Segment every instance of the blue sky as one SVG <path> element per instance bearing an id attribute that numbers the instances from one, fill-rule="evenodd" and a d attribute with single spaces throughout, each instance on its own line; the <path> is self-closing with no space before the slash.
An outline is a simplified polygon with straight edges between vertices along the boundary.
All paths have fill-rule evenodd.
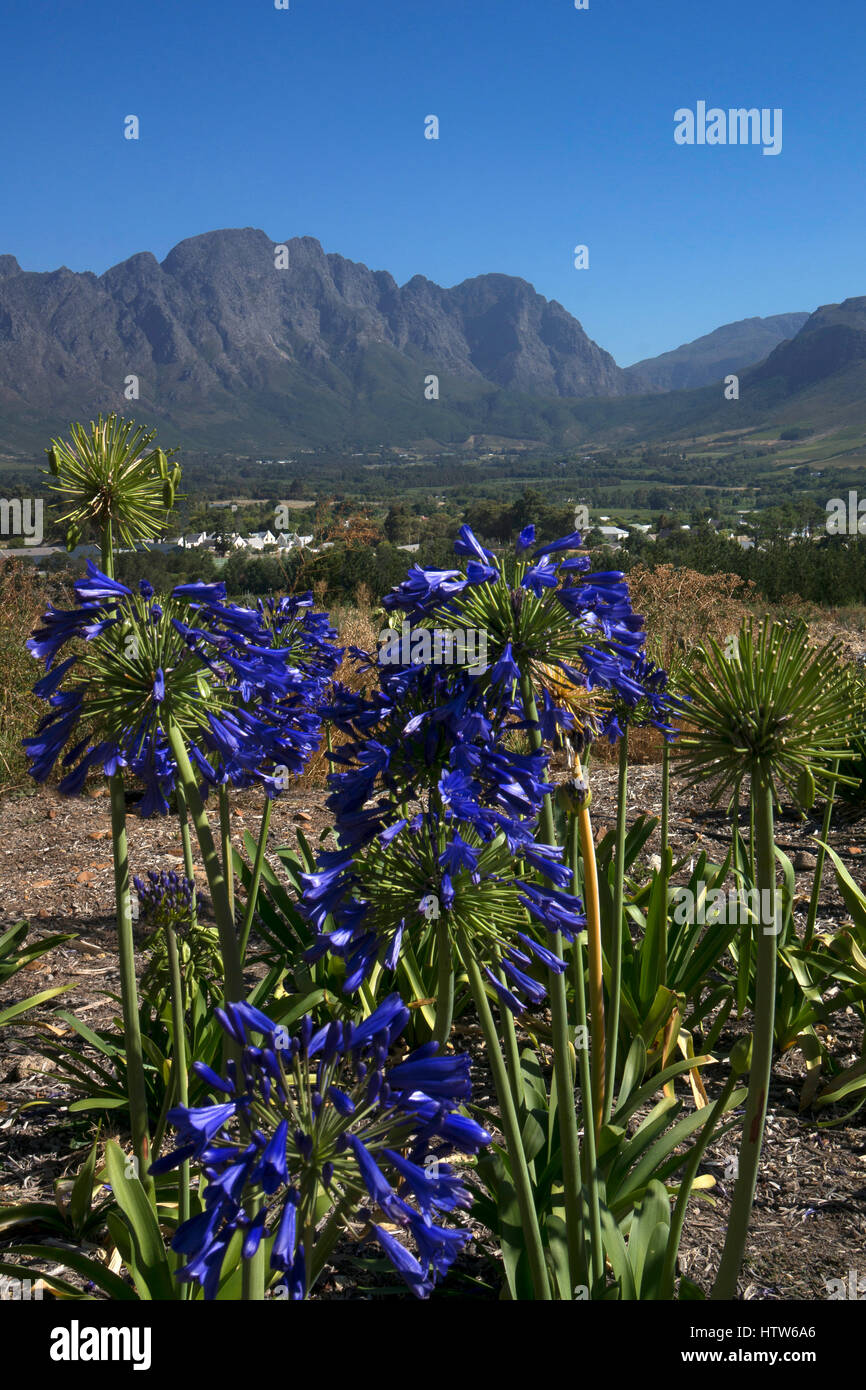
<path id="1" fill-rule="evenodd" d="M 850 0 L 687 0 L 593 0 L 584 12 L 567 0 L 295 0 L 283 12 L 270 0 L 32 0 L 5 10 L 2 29 L 0 251 L 15 254 L 25 269 L 103 270 L 141 249 L 163 257 L 180 239 L 219 227 L 259 226 L 277 241 L 312 234 L 329 250 L 391 272 L 402 283 L 418 272 L 446 286 L 491 270 L 522 276 L 578 317 L 589 334 L 624 365 L 742 317 L 800 310 L 865 292 L 866 187 L 861 128 L 866 9 Z M 702 100 L 715 107 L 783 108 L 783 149 L 775 158 L 755 146 L 681 147 L 674 143 L 674 111 Z M 130 113 L 140 117 L 140 140 L 123 139 L 123 120 Z M 590 269 L 574 270 L 573 247 L 589 245 Z M 440 140 L 424 140 L 424 117 L 440 117 Z"/>

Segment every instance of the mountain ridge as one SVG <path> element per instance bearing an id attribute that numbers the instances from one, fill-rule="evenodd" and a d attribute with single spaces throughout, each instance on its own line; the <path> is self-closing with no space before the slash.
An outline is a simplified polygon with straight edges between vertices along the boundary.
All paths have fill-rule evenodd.
<path id="1" fill-rule="evenodd" d="M 708 333 L 657 356 L 641 360 L 623 369 L 636 383 L 644 383 L 648 389 L 667 391 L 700 387 L 720 381 L 731 372 L 739 372 L 762 361 L 782 342 L 795 336 L 809 319 L 809 312 L 802 311 L 763 317 L 752 317 L 722 325 Z"/>
<path id="2" fill-rule="evenodd" d="M 820 307 L 816 312 L 740 320 L 653 359 L 621 369 L 558 301 L 546 299 L 525 279 L 493 272 L 445 288 L 418 274 L 400 286 L 391 274 L 325 251 L 312 236 L 276 243 L 258 228 L 205 232 L 177 243 L 160 263 L 150 251 L 139 252 L 103 272 L 24 271 L 14 256 L 0 255 L 0 449 L 27 450 L 75 420 L 113 409 L 169 431 L 175 443 L 253 453 L 300 445 L 351 448 L 430 441 L 453 444 L 484 435 L 569 447 L 594 435 L 655 437 L 724 426 L 734 413 L 724 405 L 721 386 L 728 369 L 742 374 L 738 419 L 752 423 L 764 413 L 785 420 L 804 391 L 814 415 L 835 399 L 856 415 L 860 372 L 866 377 L 866 296 Z M 673 367 L 698 373 L 698 384 L 666 392 L 658 381 Z M 773 344 L 754 366 L 742 360 L 760 345 Z M 289 262 L 278 270 L 277 251 Z"/>

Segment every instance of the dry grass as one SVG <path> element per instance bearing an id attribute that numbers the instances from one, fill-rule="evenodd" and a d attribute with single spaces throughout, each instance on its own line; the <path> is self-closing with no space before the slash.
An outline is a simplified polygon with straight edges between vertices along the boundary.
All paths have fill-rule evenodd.
<path id="1" fill-rule="evenodd" d="M 634 609 L 645 617 L 652 658 L 667 669 L 675 666 L 679 654 L 691 652 L 701 641 L 712 638 L 723 644 L 727 637 L 737 632 L 743 619 L 753 608 L 757 600 L 754 584 L 732 574 L 705 575 L 688 569 L 665 565 L 652 569 L 640 565 L 629 571 L 628 580 Z"/>
<path id="2" fill-rule="evenodd" d="M 732 574 L 706 575 L 686 568 L 664 565 L 651 569 L 639 564 L 629 572 L 628 579 L 634 610 L 645 617 L 649 654 L 655 662 L 674 673 L 702 641 L 713 639 L 723 645 L 728 637 L 737 633 L 743 620 L 754 608 L 757 598 L 754 584 Z M 629 758 L 631 763 L 654 763 L 661 760 L 663 741 L 657 730 L 634 728 L 629 735 Z M 617 752 L 604 742 L 593 748 L 593 759 L 602 762 L 616 761 Z"/>
<path id="3" fill-rule="evenodd" d="M 382 625 L 380 612 L 372 608 L 367 585 L 360 584 L 356 592 L 354 605 L 334 607 L 330 613 L 331 622 L 339 634 L 339 645 L 346 648 L 346 653 L 334 679 L 353 690 L 369 689 L 370 679 L 359 675 L 356 665 L 348 654 L 349 648 L 356 647 L 375 654 L 377 643 L 376 639 Z M 318 752 L 314 755 L 299 782 L 300 786 L 320 786 L 325 784 L 329 769 L 327 743 L 323 740 Z M 339 731 L 330 729 L 331 748 L 339 746 L 347 740 Z M 317 607 L 322 606 L 322 595 L 317 593 Z"/>
<path id="4" fill-rule="evenodd" d="M 45 606 L 46 598 L 45 586 L 32 564 L 14 559 L 0 560 L 0 670 L 3 674 L 0 689 L 0 791 L 7 791 L 25 782 L 27 764 L 21 744 L 22 738 L 33 732 L 36 723 L 32 687 L 42 671 L 26 649 L 25 644 Z"/>

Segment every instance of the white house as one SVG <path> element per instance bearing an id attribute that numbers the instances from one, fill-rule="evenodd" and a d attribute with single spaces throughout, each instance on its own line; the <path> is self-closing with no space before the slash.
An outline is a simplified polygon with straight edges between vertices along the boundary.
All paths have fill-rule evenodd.
<path id="1" fill-rule="evenodd" d="M 182 548 L 199 548 L 214 540 L 214 536 L 206 532 L 203 532 L 185 537 L 181 536 L 178 541 L 178 545 Z"/>
<path id="2" fill-rule="evenodd" d="M 617 544 L 628 537 L 629 532 L 614 525 L 603 525 L 592 528 L 598 531 L 606 542 Z"/>

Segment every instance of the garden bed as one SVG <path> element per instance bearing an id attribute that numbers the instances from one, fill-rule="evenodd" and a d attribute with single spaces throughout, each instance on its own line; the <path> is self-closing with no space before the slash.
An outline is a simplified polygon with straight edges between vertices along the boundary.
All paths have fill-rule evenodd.
<path id="1" fill-rule="evenodd" d="M 66 801 L 50 790 L 6 795 L 0 802 L 0 883 L 3 889 L 1 929 L 25 917 L 32 922 L 32 938 L 73 931 L 77 936 L 18 973 L 2 989 L 4 1006 L 49 987 L 71 986 L 68 992 L 0 1034 L 0 1203 L 53 1199 L 54 1180 L 75 1174 L 85 1151 L 87 1132 L 80 1120 L 73 1126 L 65 1109 L 68 1096 L 32 1043 L 39 1030 L 58 1028 L 54 1010 L 67 1009 L 92 1027 L 106 1026 L 119 1011 L 101 992 L 119 992 L 108 797 L 98 785 L 92 794 Z M 776 1061 L 758 1186 L 740 1292 L 749 1299 L 827 1299 L 832 1280 L 849 1281 L 850 1271 L 862 1270 L 866 1224 L 866 1110 L 838 1127 L 823 1128 L 797 1107 L 806 1065 L 796 1048 Z M 717 1179 L 710 1198 L 690 1203 L 680 1254 L 680 1270 L 705 1290 L 712 1283 L 727 1226 L 735 1131 L 712 1144 L 700 1171 Z M 706 854 L 721 861 L 730 838 L 723 813 L 710 807 L 705 789 L 684 790 L 674 785 L 671 842 L 677 857 Z M 313 845 L 331 820 L 321 787 L 293 786 L 275 803 L 270 845 L 294 845 L 298 828 Z M 489 1237 L 477 1227 L 478 1241 L 467 1249 L 439 1296 L 493 1298 L 499 1293 L 498 1253 Z M 174 820 L 129 818 L 131 866 L 134 873 L 182 867 Z M 777 820 L 777 840 L 797 868 L 797 921 L 804 922 L 818 822 L 792 813 Z M 373 1261 L 368 1279 L 359 1278 L 357 1259 L 338 1249 L 328 1279 L 317 1289 L 316 1298 L 358 1298 L 375 1289 L 405 1294 L 405 1287 Z M 855 879 L 862 882 L 866 845 L 864 821 L 836 821 L 830 841 Z M 658 813 L 661 781 L 658 765 L 633 767 L 629 783 L 629 817 Z M 592 816 L 597 837 L 613 823 L 617 769 L 600 764 L 592 770 Z M 475 1024 L 457 1022 L 454 1041 L 473 1053 L 476 1100 L 485 1104 L 491 1095 L 480 1034 Z M 862 1043 L 859 1024 L 841 1014 L 825 1040 L 839 1062 L 854 1061 Z M 838 924 L 847 916 L 829 866 L 824 875 L 818 922 Z M 233 797 L 237 824 L 257 835 L 261 802 L 255 794 Z M 742 1023 L 722 1034 L 718 1054 L 725 1057 Z M 724 1064 L 705 1073 L 711 1099 Z M 646 845 L 644 860 L 658 848 L 655 836 Z M 69 1030 L 70 1046 L 82 1045 Z"/>

